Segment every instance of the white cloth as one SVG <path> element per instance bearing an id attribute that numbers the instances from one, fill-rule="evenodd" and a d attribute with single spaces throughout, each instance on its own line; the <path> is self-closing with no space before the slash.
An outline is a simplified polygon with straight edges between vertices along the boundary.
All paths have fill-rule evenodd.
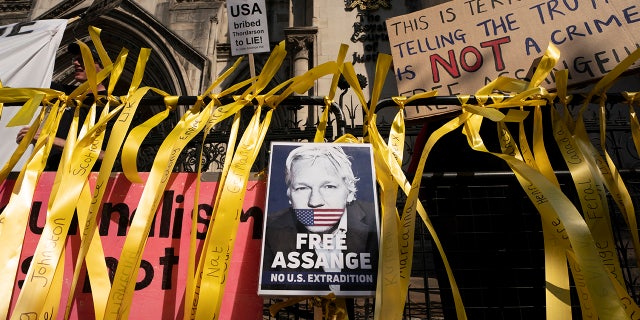
<path id="1" fill-rule="evenodd" d="M 38 20 L 25 23 L 18 23 L 0 26 L 0 77 L 3 87 L 22 88 L 50 88 L 56 55 L 59 46 L 67 23 L 67 19 L 52 19 L 50 20 Z M 7 127 L 7 123 L 19 110 L 19 106 L 4 106 L 0 121 L 0 135 L 6 138 L 0 146 L 0 168 L 4 166 L 17 147 L 15 137 L 22 126 L 12 127 Z M 19 172 L 31 151 L 27 150 L 21 160 L 12 170 Z"/>

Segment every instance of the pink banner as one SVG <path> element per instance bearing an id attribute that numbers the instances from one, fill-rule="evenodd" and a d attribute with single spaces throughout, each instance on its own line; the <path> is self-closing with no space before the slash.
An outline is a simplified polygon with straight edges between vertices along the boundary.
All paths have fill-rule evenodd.
<path id="1" fill-rule="evenodd" d="M 165 191 L 154 220 L 143 255 L 129 319 L 182 319 L 189 252 L 191 226 L 196 174 L 188 173 L 178 173 L 173 175 Z M 262 317 L 263 301 L 257 294 L 265 194 L 265 181 L 249 181 L 248 187 L 234 250 L 222 308 L 221 319 L 258 319 Z M 98 224 L 110 276 L 113 277 L 130 222 L 138 204 L 144 185 L 130 183 L 123 174 L 115 174 L 109 181 L 100 211 L 101 216 Z M 44 225 L 50 191 L 55 177 L 55 172 L 45 172 L 41 178 L 35 193 L 13 296 L 13 304 L 17 299 L 20 287 L 27 271 Z M 202 181 L 198 208 L 198 249 L 202 244 L 212 210 L 218 183 Z M 83 270 L 77 287 L 71 319 L 93 319 L 94 313 L 90 285 L 87 273 Z M 72 279 L 74 265 L 80 242 L 76 219 L 72 225 L 66 251 L 63 297 L 67 296 Z M 0 186 L 0 204 L 3 210 L 10 197 L 15 180 L 9 179 Z M 58 319 L 63 318 L 66 301 L 62 301 Z M 90 183 L 95 184 L 97 174 L 91 174 Z"/>

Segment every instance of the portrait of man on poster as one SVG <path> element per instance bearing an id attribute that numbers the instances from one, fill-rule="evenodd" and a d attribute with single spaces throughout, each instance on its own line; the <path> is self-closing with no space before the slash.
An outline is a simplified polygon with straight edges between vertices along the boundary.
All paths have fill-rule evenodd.
<path id="1" fill-rule="evenodd" d="M 290 143 L 281 142 L 272 144 L 260 278 L 259 295 L 304 295 L 311 294 L 324 295 L 331 293 L 341 296 L 366 296 L 375 294 L 379 251 L 379 222 L 374 170 L 371 147 L 367 144 L 307 143 Z"/>

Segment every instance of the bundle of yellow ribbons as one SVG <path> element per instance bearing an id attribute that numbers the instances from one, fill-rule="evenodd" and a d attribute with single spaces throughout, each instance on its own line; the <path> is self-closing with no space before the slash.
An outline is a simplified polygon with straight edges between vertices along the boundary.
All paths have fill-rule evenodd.
<path id="1" fill-rule="evenodd" d="M 417 99 L 436 96 L 436 91 L 405 97 L 393 97 L 398 109 L 386 141 L 377 129 L 375 111 L 391 61 L 390 55 L 379 54 L 369 102 L 359 83 L 352 64 L 344 61 L 348 47 L 342 45 L 336 59 L 318 66 L 300 76 L 289 79 L 268 92 L 262 93 L 278 70 L 286 55 L 283 42 L 274 48 L 259 76 L 236 84 L 217 93 L 212 93 L 238 66 L 240 59 L 218 78 L 185 113 L 160 146 L 122 250 L 114 279 L 110 283 L 99 235 L 96 230 L 98 212 L 105 190 L 86 183 L 90 172 L 84 169 L 98 158 L 107 122 L 117 117 L 105 151 L 95 186 L 106 185 L 120 149 L 124 175 L 133 183 L 142 183 L 136 167 L 137 152 L 146 135 L 175 109 L 178 98 L 157 88 L 139 87 L 150 50 L 141 49 L 131 85 L 126 96 L 116 97 L 112 94 L 129 52 L 124 48 L 113 62 L 100 43 L 100 30 L 92 27 L 88 30 L 105 69 L 98 73 L 88 70 L 88 81 L 69 95 L 50 89 L 0 88 L 0 103 L 25 103 L 10 125 L 24 125 L 33 118 L 30 131 L 0 172 L 0 179 L 4 181 L 41 126 L 42 132 L 28 161 L 19 174 L 10 200 L 0 216 L 0 286 L 13 289 L 33 195 L 51 147 L 62 111 L 67 107 L 76 108 L 76 116 L 72 124 L 68 138 L 50 198 L 45 226 L 32 261 L 48 260 L 47 266 L 31 265 L 16 303 L 10 315 L 11 290 L 0 290 L 0 319 L 21 319 L 21 315 L 33 314 L 50 319 L 57 318 L 66 299 L 65 319 L 69 317 L 75 289 L 82 265 L 86 263 L 91 285 L 96 319 L 124 319 L 130 311 L 138 269 L 152 220 L 179 154 L 194 137 L 202 132 L 206 135 L 220 122 L 231 117 L 233 123 L 212 218 L 202 249 L 198 255 L 194 220 L 184 305 L 184 319 L 215 319 L 219 316 L 228 268 L 221 268 L 215 272 L 203 272 L 203 267 L 212 261 L 222 265 L 229 265 L 239 221 L 236 212 L 242 208 L 250 171 L 268 131 L 273 111 L 292 93 L 306 93 L 319 77 L 333 76 L 314 141 L 322 144 L 339 77 L 343 75 L 362 104 L 365 115 L 362 136 L 342 135 L 335 142 L 368 143 L 372 144 L 381 205 L 380 262 L 375 303 L 375 319 L 401 319 L 408 290 L 411 271 L 416 213 L 427 227 L 444 262 L 453 293 L 458 319 L 466 319 L 463 302 L 442 245 L 424 207 L 418 198 L 422 175 L 429 153 L 440 138 L 460 128 L 472 149 L 490 154 L 506 162 L 539 212 L 543 224 L 548 319 L 570 319 L 569 275 L 585 281 L 575 281 L 583 311 L 603 319 L 624 319 L 640 313 L 640 309 L 628 294 L 614 247 L 605 189 L 609 192 L 628 223 L 636 254 L 640 258 L 640 242 L 634 208 L 627 190 L 606 150 L 604 105 L 607 91 L 616 79 L 640 57 L 640 51 L 635 52 L 595 85 L 575 119 L 568 113 L 567 70 L 556 72 L 556 91 L 552 94 L 539 85 L 553 70 L 560 54 L 552 45 L 542 59 L 531 81 L 499 78 L 474 93 L 477 104 L 469 104 L 469 95 L 459 95 L 462 112 L 430 135 L 412 182 L 405 175 L 402 168 L 405 139 L 404 106 Z M 592 196 L 603 219 L 591 219 L 584 212 L 592 209 L 593 203 L 573 204 L 560 188 L 543 143 L 542 117 L 543 107 L 551 112 L 554 137 L 563 153 L 579 194 Z M 70 294 L 62 297 L 62 289 L 65 242 L 74 211 L 78 214 L 81 238 Z M 132 116 L 143 98 L 150 90 L 164 96 L 167 109 L 138 126 L 130 129 Z M 346 319 L 344 299 L 328 296 L 292 299 L 272 306 L 272 314 L 283 306 L 307 299 L 320 306 L 326 319 Z M 594 101 L 601 103 L 601 154 L 586 136 L 582 115 L 588 104 Z M 492 152 L 487 149 L 479 132 L 484 119 L 497 123 L 501 152 Z M 639 99 L 636 93 L 625 93 L 629 106 L 634 143 L 640 151 L 640 129 L 634 108 Z M 96 96 L 85 123 L 79 123 L 77 110 L 90 92 Z M 245 131 L 239 133 L 240 109 L 253 107 L 253 115 Z M 533 110 L 533 147 L 529 146 L 523 121 Z M 86 44 L 79 42 L 86 65 L 92 65 L 93 58 Z M 109 84 L 106 95 L 97 97 L 97 85 L 107 79 Z M 244 89 L 231 103 L 221 104 L 221 98 Z M 518 137 L 511 136 L 507 122 L 519 123 Z M 396 206 L 400 191 L 406 195 L 403 209 Z M 105 104 L 98 118 L 95 112 L 97 103 Z M 605 267 L 614 257 L 614 268 Z M 568 161 L 577 155 L 579 161 Z"/>

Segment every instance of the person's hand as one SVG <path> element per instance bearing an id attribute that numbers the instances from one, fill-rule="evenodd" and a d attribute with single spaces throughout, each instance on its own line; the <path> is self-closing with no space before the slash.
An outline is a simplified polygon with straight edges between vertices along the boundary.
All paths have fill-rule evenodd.
<path id="1" fill-rule="evenodd" d="M 16 137 L 16 143 L 18 143 L 19 144 L 24 138 L 27 134 L 27 133 L 30 128 L 31 127 L 24 127 L 20 129 Z M 39 129 L 34 136 L 31 142 L 31 143 L 35 143 L 38 140 L 40 133 L 41 130 Z"/>

